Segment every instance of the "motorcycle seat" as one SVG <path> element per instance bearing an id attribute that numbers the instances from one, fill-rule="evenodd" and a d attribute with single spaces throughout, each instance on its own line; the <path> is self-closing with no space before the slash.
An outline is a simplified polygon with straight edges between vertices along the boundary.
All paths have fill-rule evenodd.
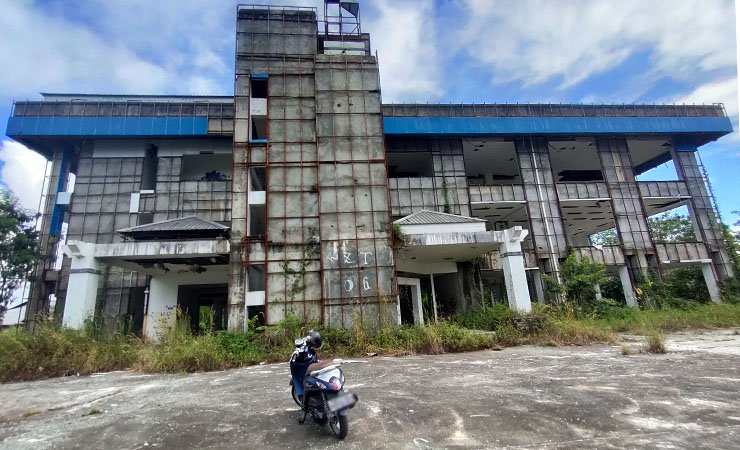
<path id="1" fill-rule="evenodd" d="M 308 366 L 306 373 L 308 375 L 313 375 L 313 372 L 319 371 L 334 364 L 335 363 L 331 360 L 328 360 L 324 361 L 320 361 L 312 364 Z"/>

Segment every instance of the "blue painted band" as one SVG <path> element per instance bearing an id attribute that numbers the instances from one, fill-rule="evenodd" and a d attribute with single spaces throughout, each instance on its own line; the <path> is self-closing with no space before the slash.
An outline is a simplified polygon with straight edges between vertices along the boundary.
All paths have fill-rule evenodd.
<path id="1" fill-rule="evenodd" d="M 98 136 L 102 137 L 113 136 L 204 136 L 208 134 L 208 118 L 204 117 L 55 117 L 22 116 L 9 118 L 6 134 L 11 137 L 20 136 Z"/>
<path id="2" fill-rule="evenodd" d="M 711 133 L 720 136 L 733 132 L 729 118 L 723 117 L 384 117 L 384 130 L 386 135 L 449 135 L 472 136 L 476 135 L 557 134 L 640 134 Z"/>
<path id="3" fill-rule="evenodd" d="M 266 144 L 270 141 L 267 139 L 250 139 L 249 142 L 251 144 Z"/>
<path id="4" fill-rule="evenodd" d="M 678 152 L 692 152 L 697 151 L 697 145 L 689 142 L 675 142 L 674 145 L 674 150 Z"/>
<path id="5" fill-rule="evenodd" d="M 251 74 L 250 77 L 256 79 L 266 79 L 268 78 L 268 74 Z"/>
<path id="6" fill-rule="evenodd" d="M 70 148 L 66 148 L 63 152 L 61 160 L 56 193 L 55 200 L 50 221 L 50 235 L 57 237 L 61 236 L 62 228 L 65 214 L 67 209 L 67 205 L 57 204 L 56 199 L 59 193 L 64 191 L 69 173 L 70 166 L 70 162 L 73 156 L 73 150 Z"/>

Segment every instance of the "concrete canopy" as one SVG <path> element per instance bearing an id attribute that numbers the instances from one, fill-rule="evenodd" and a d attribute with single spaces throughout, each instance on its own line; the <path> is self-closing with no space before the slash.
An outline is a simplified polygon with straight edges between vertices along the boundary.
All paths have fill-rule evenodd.
<path id="1" fill-rule="evenodd" d="M 528 231 L 519 226 L 501 231 L 485 231 L 485 221 L 463 216 L 424 211 L 422 218 L 417 213 L 395 221 L 405 235 L 403 246 L 398 251 L 397 270 L 421 274 L 450 273 L 457 271 L 457 263 L 470 260 L 476 257 L 499 249 L 506 283 L 509 304 L 512 309 L 531 313 L 531 304 L 525 271 L 521 242 L 528 236 Z M 438 220 L 434 220 L 434 215 L 439 215 Z"/>
<path id="2" fill-rule="evenodd" d="M 501 244 L 501 240 L 496 238 L 495 234 L 504 232 L 491 232 L 461 233 L 451 231 L 446 233 L 407 235 L 405 246 L 399 250 L 399 260 L 405 260 L 442 263 L 447 262 L 463 262 L 498 249 Z M 454 225 L 449 228 L 455 229 Z"/>
<path id="3" fill-rule="evenodd" d="M 110 244 L 98 244 L 94 246 L 94 258 L 100 262 L 137 271 L 151 275 L 163 275 L 177 266 L 181 269 L 187 266 L 198 267 L 228 264 L 229 241 L 219 239 L 205 239 L 203 240 L 181 241 L 155 241 L 129 242 Z M 77 242 L 71 241 L 67 247 L 71 248 L 75 246 Z"/>

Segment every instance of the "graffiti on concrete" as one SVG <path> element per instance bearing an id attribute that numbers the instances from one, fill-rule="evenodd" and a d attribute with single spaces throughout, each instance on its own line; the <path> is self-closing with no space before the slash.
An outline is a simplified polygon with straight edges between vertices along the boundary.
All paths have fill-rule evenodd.
<path id="1" fill-rule="evenodd" d="M 329 298 L 340 298 L 366 296 L 375 296 L 379 283 L 380 278 L 384 279 L 393 277 L 386 274 L 392 264 L 391 250 L 386 245 L 376 246 L 377 242 L 373 240 L 345 240 L 326 242 L 322 245 L 325 294 Z M 382 290 L 390 292 L 390 285 Z M 382 277 L 378 274 L 383 271 Z M 387 280 L 384 284 L 390 284 Z"/>

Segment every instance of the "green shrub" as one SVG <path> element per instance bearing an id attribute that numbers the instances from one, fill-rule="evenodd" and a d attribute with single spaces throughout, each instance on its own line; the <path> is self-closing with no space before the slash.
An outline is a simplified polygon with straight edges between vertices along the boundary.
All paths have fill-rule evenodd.
<path id="1" fill-rule="evenodd" d="M 497 304 L 493 306 L 488 306 L 457 315 L 452 318 L 452 321 L 465 328 L 481 330 L 494 331 L 501 327 L 512 325 L 516 313 L 506 306 L 501 304 Z"/>
<path id="2" fill-rule="evenodd" d="M 495 335 L 495 340 L 497 344 L 504 346 L 515 346 L 521 344 L 523 340 L 524 336 L 519 330 L 510 325 L 506 325 L 501 327 L 496 330 Z"/>
<path id="3" fill-rule="evenodd" d="M 228 367 L 226 353 L 218 337 L 212 334 L 206 334 L 197 336 L 176 334 L 173 333 L 164 337 L 160 342 L 147 347 L 141 354 L 140 359 L 136 367 L 141 370 L 149 372 L 188 372 L 214 370 L 222 369 Z"/>
<path id="4" fill-rule="evenodd" d="M 215 337 L 224 352 L 226 360 L 231 364 L 236 365 L 244 365 L 255 364 L 263 361 L 263 353 L 256 341 L 255 333 L 251 332 L 233 333 L 231 332 L 221 331 L 215 334 Z"/>
<path id="5" fill-rule="evenodd" d="M 548 292 L 561 296 L 564 302 L 579 306 L 583 306 L 596 301 L 596 287 L 606 280 L 605 266 L 599 263 L 593 262 L 587 257 L 579 258 L 573 251 L 561 265 L 560 280 L 550 275 L 543 275 L 547 288 Z"/>

